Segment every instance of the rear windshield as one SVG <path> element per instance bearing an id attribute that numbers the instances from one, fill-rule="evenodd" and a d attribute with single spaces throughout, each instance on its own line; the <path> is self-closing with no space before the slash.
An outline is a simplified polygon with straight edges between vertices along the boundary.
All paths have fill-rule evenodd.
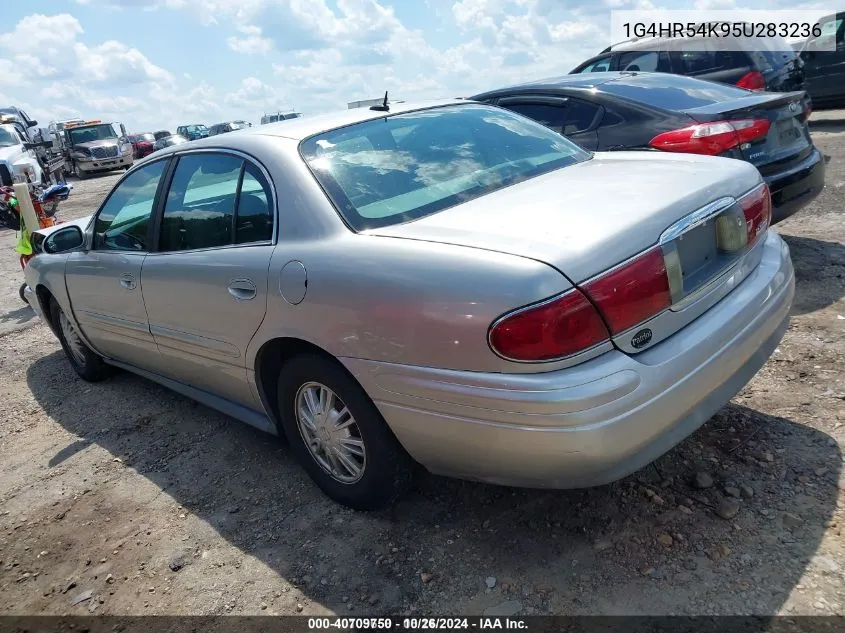
<path id="1" fill-rule="evenodd" d="M 347 223 L 357 231 L 397 224 L 426 216 L 510 185 L 590 158 L 590 154 L 562 136 L 529 119 L 503 109 L 482 105 L 457 105 L 385 117 L 326 132 L 306 139 L 300 146 L 301 154 Z"/>
<path id="2" fill-rule="evenodd" d="M 722 101 L 743 98 L 751 95 L 750 91 L 724 84 L 681 76 L 657 73 L 637 75 L 634 77 L 602 83 L 601 90 L 611 94 L 648 105 L 668 110 L 683 110 L 705 106 Z"/>

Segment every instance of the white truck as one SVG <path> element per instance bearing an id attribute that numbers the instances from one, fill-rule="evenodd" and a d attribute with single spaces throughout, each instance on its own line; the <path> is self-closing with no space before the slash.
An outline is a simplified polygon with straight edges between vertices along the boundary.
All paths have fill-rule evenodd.
<path id="1" fill-rule="evenodd" d="M 52 142 L 48 141 L 40 143 L 34 142 L 27 136 L 27 131 L 15 116 L 7 114 L 0 114 L 0 185 L 10 186 L 16 183 L 30 182 L 47 184 L 50 180 L 51 171 L 60 167 L 63 161 L 59 158 L 57 162 L 46 153 L 41 159 L 38 152 L 52 146 Z"/>

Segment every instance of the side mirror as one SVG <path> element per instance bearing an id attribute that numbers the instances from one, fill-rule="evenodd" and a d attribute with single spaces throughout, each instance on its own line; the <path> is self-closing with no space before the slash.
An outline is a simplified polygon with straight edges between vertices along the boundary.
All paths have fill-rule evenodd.
<path id="1" fill-rule="evenodd" d="M 31 120 L 27 122 L 27 126 L 28 128 L 37 126 L 38 125 L 38 121 L 34 120 Z"/>
<path id="2" fill-rule="evenodd" d="M 57 230 L 50 234 L 43 242 L 43 249 L 46 253 L 53 254 L 65 252 L 81 247 L 84 243 L 84 236 L 82 230 L 77 225 L 71 225 Z"/>
<path id="3" fill-rule="evenodd" d="M 40 148 L 53 148 L 53 141 L 43 141 L 41 142 L 31 142 L 23 143 L 24 149 L 29 150 L 34 150 Z"/>

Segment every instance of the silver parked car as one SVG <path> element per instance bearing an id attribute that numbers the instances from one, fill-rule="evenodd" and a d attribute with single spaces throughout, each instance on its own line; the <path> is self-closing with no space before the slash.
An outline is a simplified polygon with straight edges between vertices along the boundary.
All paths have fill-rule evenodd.
<path id="1" fill-rule="evenodd" d="M 505 109 L 458 100 L 300 118 L 164 149 L 129 170 L 90 219 L 34 233 L 36 255 L 26 268 L 29 302 L 55 332 L 76 372 L 87 381 L 101 380 L 113 366 L 133 371 L 257 427 L 286 437 L 309 474 L 327 495 L 354 508 L 376 508 L 392 502 L 409 486 L 416 463 L 436 473 L 501 484 L 563 488 L 599 485 L 622 477 L 649 463 L 694 431 L 749 381 L 770 355 L 786 329 L 795 286 L 788 246 L 769 228 L 770 194 L 753 165 L 725 158 L 642 152 L 589 153 L 543 126 Z"/>

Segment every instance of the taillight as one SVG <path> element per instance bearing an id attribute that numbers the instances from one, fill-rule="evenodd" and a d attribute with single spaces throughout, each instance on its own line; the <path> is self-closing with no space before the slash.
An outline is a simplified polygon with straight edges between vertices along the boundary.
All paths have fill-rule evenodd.
<path id="1" fill-rule="evenodd" d="M 718 155 L 742 144 L 767 136 L 771 123 L 766 119 L 743 119 L 734 121 L 721 121 L 698 124 L 663 133 L 653 138 L 649 145 L 654 148 L 665 151 L 713 155 Z"/>
<path id="2" fill-rule="evenodd" d="M 624 331 L 670 307 L 672 303 L 671 292 L 662 249 L 658 246 L 648 251 L 583 285 L 583 290 L 596 305 L 614 335 Z"/>
<path id="3" fill-rule="evenodd" d="M 747 73 L 737 81 L 736 86 L 742 88 L 749 90 L 764 90 L 766 86 L 763 74 L 757 71 L 752 71 Z"/>
<path id="4" fill-rule="evenodd" d="M 747 243 L 749 248 L 757 241 L 760 236 L 764 234 L 769 227 L 771 220 L 772 207 L 770 190 L 767 185 L 763 183 L 738 200 L 745 217 L 748 238 Z"/>
<path id="5" fill-rule="evenodd" d="M 585 350 L 609 338 L 607 329 L 593 306 L 579 290 L 573 289 L 556 298 L 538 305 L 527 307 L 505 316 L 494 323 L 489 332 L 489 342 L 493 350 L 502 357 L 518 361 L 544 361 L 562 358 Z"/>

